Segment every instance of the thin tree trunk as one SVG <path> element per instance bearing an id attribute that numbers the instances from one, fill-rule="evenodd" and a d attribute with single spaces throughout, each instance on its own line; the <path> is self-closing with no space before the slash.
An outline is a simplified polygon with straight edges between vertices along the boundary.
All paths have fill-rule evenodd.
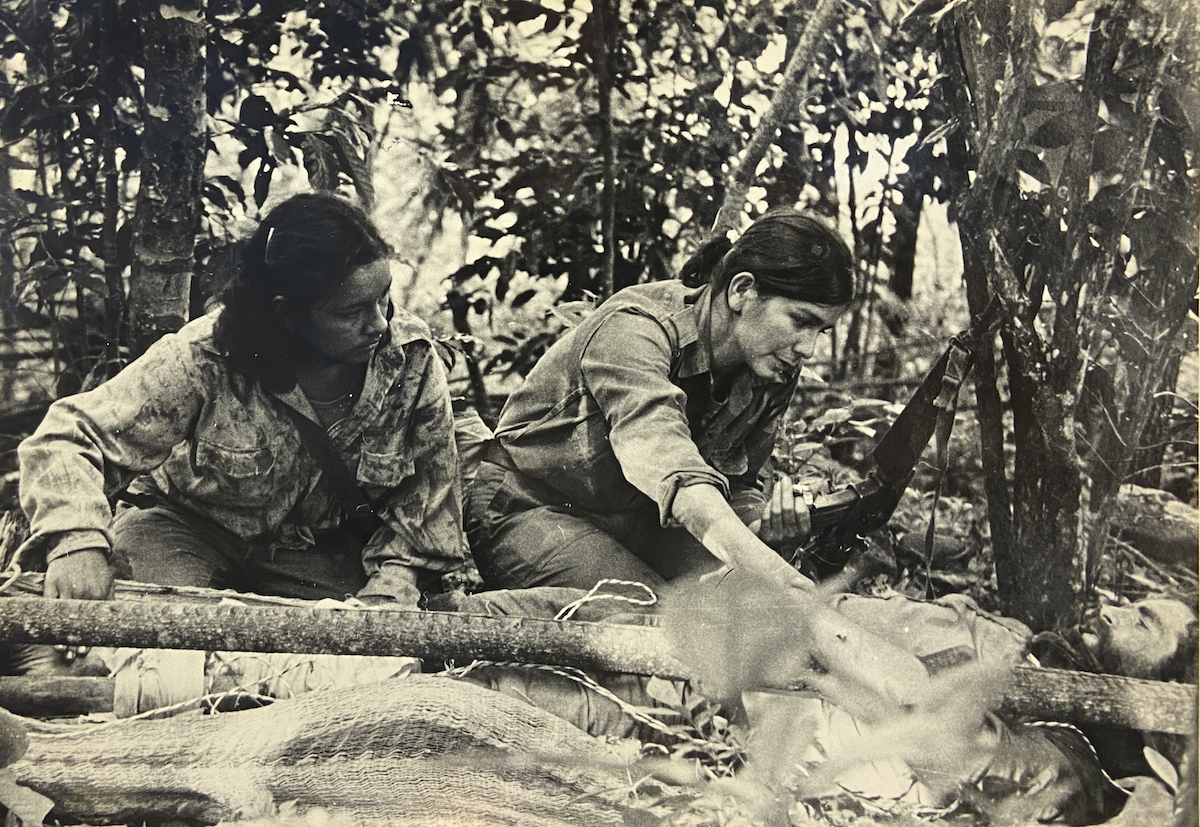
<path id="1" fill-rule="evenodd" d="M 617 287 L 615 282 L 616 240 L 615 226 L 616 218 L 615 141 L 612 102 L 615 80 L 614 76 L 613 55 L 620 27 L 620 0 L 598 0 L 594 12 L 599 15 L 603 46 L 599 50 L 598 81 L 600 133 L 602 156 L 601 222 L 602 264 L 598 290 L 601 300 L 611 295 Z"/>
<path id="2" fill-rule="evenodd" d="M 205 111 L 205 65 L 203 55 L 206 34 L 202 0 L 179 0 L 168 6 L 145 0 L 139 5 L 146 60 L 145 120 L 140 171 L 141 183 L 134 220 L 133 265 L 130 295 L 131 347 L 135 356 L 164 334 L 177 330 L 187 321 L 195 242 L 201 213 L 200 190 L 206 150 Z"/>
<path id="3" fill-rule="evenodd" d="M 741 158 L 731 172 L 726 182 L 725 195 L 712 230 L 712 235 L 721 235 L 738 227 L 747 192 L 760 162 L 786 122 L 796 117 L 801 96 L 821 38 L 829 27 L 837 11 L 837 0 L 820 0 L 809 16 L 807 24 L 784 70 L 782 83 L 775 93 L 767 111 L 762 117 Z"/>
<path id="4" fill-rule="evenodd" d="M 9 239 L 0 241 L 0 320 L 6 328 L 16 324 L 15 303 L 15 265 L 13 249 Z M 0 202 L 7 202 L 13 197 L 8 152 L 0 150 Z"/>
<path id="5" fill-rule="evenodd" d="M 104 175 L 102 241 L 106 294 L 104 298 L 104 327 L 105 343 L 103 377 L 110 378 L 120 369 L 121 328 L 125 312 L 125 298 L 118 242 L 118 225 L 120 209 L 120 172 L 117 160 L 117 126 L 114 105 L 116 98 L 115 90 L 109 88 L 109 100 L 102 104 L 102 171 Z M 104 43 L 111 44 L 118 11 L 115 1 L 104 5 Z M 113 76 L 113 66 L 107 70 L 107 77 Z"/>
<path id="6" fill-rule="evenodd" d="M 899 299 L 906 301 L 912 299 L 919 228 L 923 207 L 923 194 L 915 179 L 916 175 L 911 173 L 901 180 L 898 190 L 902 197 L 902 204 L 899 209 L 893 210 L 896 226 L 891 245 L 893 267 L 887 286 Z M 911 157 L 906 160 L 911 170 L 915 163 Z"/>
<path id="7" fill-rule="evenodd" d="M 856 131 L 853 124 L 848 124 L 847 188 L 847 207 L 850 217 L 852 244 L 856 262 L 862 261 L 862 232 L 858 225 L 858 198 L 855 171 L 857 158 L 863 153 L 857 144 Z M 835 377 L 841 381 L 851 375 L 860 376 L 859 368 L 861 363 L 861 312 L 855 312 L 851 317 L 848 324 L 840 358 L 835 369 Z M 861 295 L 865 292 L 867 276 L 862 267 L 856 264 L 855 278 L 858 283 L 856 292 Z"/>
<path id="8" fill-rule="evenodd" d="M 104 323 L 105 345 L 103 374 L 110 379 L 121 367 L 120 355 L 121 331 L 125 308 L 125 299 L 118 243 L 119 195 L 119 170 L 117 164 L 115 140 L 111 128 L 104 130 L 103 145 L 104 186 L 103 195 L 104 213 L 102 231 L 102 238 L 104 257 L 104 277 L 107 289 L 104 301 Z M 106 120 L 112 121 L 111 112 Z"/>

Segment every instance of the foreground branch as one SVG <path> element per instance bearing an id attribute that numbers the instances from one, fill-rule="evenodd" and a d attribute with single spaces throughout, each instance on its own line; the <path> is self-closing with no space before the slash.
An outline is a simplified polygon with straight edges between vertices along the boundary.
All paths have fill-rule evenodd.
<path id="1" fill-rule="evenodd" d="M 343 610 L 284 605 L 214 605 L 188 601 L 143 600 L 105 602 L 12 598 L 0 601 L 0 640 L 12 643 L 57 643 L 178 649 L 401 656 L 464 662 L 474 659 L 563 666 L 680 679 L 689 678 L 689 669 L 674 656 L 662 631 L 657 627 L 397 610 Z M 1040 717 L 1076 723 L 1105 723 L 1137 729 L 1175 733 L 1194 732 L 1196 724 L 1196 686 L 1020 666 L 1004 695 L 1003 710 L 1021 717 Z M 104 693 L 93 687 L 88 689 L 101 699 Z"/>
<path id="2" fill-rule="evenodd" d="M 434 661 L 479 659 L 495 661 L 546 664 L 674 678 L 687 678 L 686 667 L 669 654 L 662 632 L 652 627 L 401 610 L 360 610 L 295 606 L 204 605 L 193 602 L 50 600 L 39 598 L 0 599 L 0 640 L 15 643 L 64 643 L 69 645 L 120 646 L 149 648 L 417 657 Z"/>
<path id="3" fill-rule="evenodd" d="M 726 185 L 726 192 L 712 231 L 712 236 L 719 236 L 732 229 L 737 229 L 748 189 L 759 164 L 783 127 L 796 115 L 801 93 L 815 58 L 820 39 L 830 26 L 837 11 L 837 4 L 832 0 L 819 0 L 809 18 L 802 34 L 783 72 L 783 81 L 773 96 L 768 110 L 762 117 L 741 158 L 729 176 Z"/>

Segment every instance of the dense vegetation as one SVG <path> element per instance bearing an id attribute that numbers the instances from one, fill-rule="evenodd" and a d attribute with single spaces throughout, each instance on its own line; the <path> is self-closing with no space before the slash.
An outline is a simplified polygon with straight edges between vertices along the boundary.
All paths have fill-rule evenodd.
<path id="1" fill-rule="evenodd" d="M 431 312 L 471 355 L 473 397 L 483 412 L 590 303 L 629 283 L 670 277 L 682 256 L 714 226 L 733 227 L 769 205 L 798 203 L 838 222 L 855 243 L 865 299 L 839 329 L 809 379 L 833 384 L 805 390 L 780 457 L 795 470 L 845 479 L 951 334 L 997 298 L 1004 318 L 995 352 L 984 353 L 954 446 L 960 468 L 942 481 L 942 532 L 963 539 L 961 558 L 995 594 L 992 604 L 1042 629 L 1074 624 L 1115 581 L 1109 522 L 1119 485 L 1134 480 L 1195 498 L 1194 402 L 1175 393 L 1181 355 L 1194 348 L 1197 212 L 1195 4 L 1123 0 L 1005 4 L 993 2 L 749 2 L 745 0 L 570 0 L 422 3 L 217 0 L 161 6 L 113 0 L 7 0 L 0 6 L 3 65 L 0 294 L 12 354 L 49 344 L 48 359 L 12 363 L 51 371 L 52 382 L 31 383 L 17 370 L 5 379 L 12 412 L 101 381 L 157 336 L 201 311 L 229 266 L 231 243 L 268 202 L 304 186 L 353 194 L 375 210 L 412 277 L 398 281 L 401 297 Z M 953 227 L 961 241 L 964 292 L 952 277 L 954 238 L 937 227 Z M 897 523 L 912 532 L 930 520 L 909 502 Z M 1168 566 L 1162 576 L 1186 591 L 1191 580 Z"/>

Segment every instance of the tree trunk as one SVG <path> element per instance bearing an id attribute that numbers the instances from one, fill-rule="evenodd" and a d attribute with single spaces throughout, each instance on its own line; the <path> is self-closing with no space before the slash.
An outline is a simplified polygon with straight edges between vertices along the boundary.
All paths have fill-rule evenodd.
<path id="1" fill-rule="evenodd" d="M 723 234 L 738 227 L 746 195 L 758 165 L 776 138 L 784 123 L 796 117 L 802 91 L 815 57 L 820 39 L 829 27 L 837 9 L 836 0 L 819 0 L 784 70 L 782 83 L 775 93 L 767 111 L 762 117 L 741 158 L 731 172 L 726 182 L 725 195 L 712 230 L 714 236 Z"/>
<path id="2" fill-rule="evenodd" d="M 1081 485 L 1074 436 L 1074 405 L 1077 399 L 1067 388 L 1080 369 L 1077 338 L 1054 359 L 1033 328 L 1034 307 L 1004 249 L 1004 238 L 1012 235 L 1013 209 L 1008 153 L 1018 144 L 1028 84 L 1032 82 L 1031 64 L 1037 47 L 1032 21 L 1033 5 L 1018 5 L 1007 21 L 952 15 L 940 43 L 940 55 L 955 88 L 954 108 L 962 123 L 970 156 L 960 178 L 955 214 L 961 241 L 972 316 L 979 314 L 989 294 L 1001 296 L 1009 319 L 1003 331 L 1016 444 L 1011 520 L 1005 488 L 999 399 L 987 353 L 983 352 L 976 381 L 997 581 L 1005 613 L 1022 620 L 1036 631 L 1068 625 L 1076 618 L 1081 569 L 1082 530 Z M 990 74 L 1000 63 L 989 50 L 999 40 L 993 31 L 986 40 L 966 24 L 978 27 L 986 23 L 1011 32 L 1009 58 L 1001 75 Z M 1066 312 L 1056 323 L 1056 346 L 1073 321 Z M 973 168 L 976 176 L 967 184 L 966 168 Z M 992 91 L 999 80 L 1001 92 L 993 101 Z"/>
<path id="3" fill-rule="evenodd" d="M 103 220 L 101 232 L 106 290 L 103 320 L 105 341 L 104 366 L 100 376 L 111 379 L 121 368 L 122 325 L 125 313 L 125 297 L 118 241 L 118 227 L 120 211 L 120 171 L 117 160 L 117 119 L 113 104 L 117 99 L 117 90 L 111 87 L 108 91 L 109 101 L 102 106 L 101 122 L 103 126 L 101 170 L 104 177 L 103 196 Z M 104 43 L 112 45 L 119 11 L 114 1 L 103 6 Z M 111 66 L 105 76 L 112 77 L 114 73 Z"/>
<path id="4" fill-rule="evenodd" d="M 0 323 L 7 327 L 15 324 L 16 320 L 14 306 L 16 301 L 15 290 L 15 264 L 11 242 L 7 239 L 0 243 Z M 13 199 L 8 151 L 0 151 L 0 202 L 7 204 Z"/>
<path id="5" fill-rule="evenodd" d="M 891 242 L 892 271 L 887 286 L 898 298 L 907 302 L 912 298 L 914 284 L 915 264 L 918 245 L 918 234 L 924 199 L 923 194 L 916 180 L 915 170 L 901 180 L 898 190 L 902 197 L 902 205 L 892 211 L 896 226 Z M 911 170 L 913 158 L 905 158 Z M 897 336 L 902 331 L 893 331 Z"/>
<path id="6" fill-rule="evenodd" d="M 616 236 L 615 229 L 616 217 L 615 143 L 612 103 L 615 80 L 614 76 L 613 55 L 621 25 L 619 0 L 598 0 L 594 12 L 598 14 L 603 45 L 597 52 L 600 139 L 602 155 L 601 227 L 602 261 L 598 293 L 602 301 L 615 291 Z"/>
<path id="7" fill-rule="evenodd" d="M 205 124 L 205 66 L 203 51 L 206 35 L 202 0 L 179 0 L 169 6 L 147 1 L 139 5 L 146 60 L 145 101 L 145 129 L 142 140 L 141 181 L 134 221 L 132 278 L 130 292 L 131 347 L 135 356 L 164 334 L 178 330 L 188 319 L 190 282 L 194 264 L 194 249 L 201 213 L 200 189 L 207 146 Z"/>

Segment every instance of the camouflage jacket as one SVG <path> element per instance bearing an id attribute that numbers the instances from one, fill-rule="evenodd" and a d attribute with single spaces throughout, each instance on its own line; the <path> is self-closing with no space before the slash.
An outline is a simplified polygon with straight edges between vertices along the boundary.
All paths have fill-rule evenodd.
<path id="1" fill-rule="evenodd" d="M 302 547 L 313 543 L 314 532 L 337 526 L 344 516 L 317 459 L 306 449 L 282 402 L 316 421 L 316 414 L 298 387 L 277 397 L 230 366 L 213 339 L 214 315 L 208 315 L 157 341 L 145 354 L 95 390 L 55 401 L 39 428 L 19 447 L 21 503 L 30 520 L 32 534 L 24 549 L 41 547 L 49 560 L 87 548 L 111 549 L 112 498 L 123 489 L 156 495 L 214 521 L 246 540 L 251 548 Z M 350 415 L 331 427 L 328 435 L 385 523 L 364 546 L 363 563 L 370 581 L 360 594 L 392 596 L 400 592 L 390 578 L 398 565 L 451 573 L 469 566 L 461 513 L 462 491 L 445 367 L 434 351 L 427 325 L 402 310 L 396 310 L 387 336 L 370 361 L 364 387 Z"/>

